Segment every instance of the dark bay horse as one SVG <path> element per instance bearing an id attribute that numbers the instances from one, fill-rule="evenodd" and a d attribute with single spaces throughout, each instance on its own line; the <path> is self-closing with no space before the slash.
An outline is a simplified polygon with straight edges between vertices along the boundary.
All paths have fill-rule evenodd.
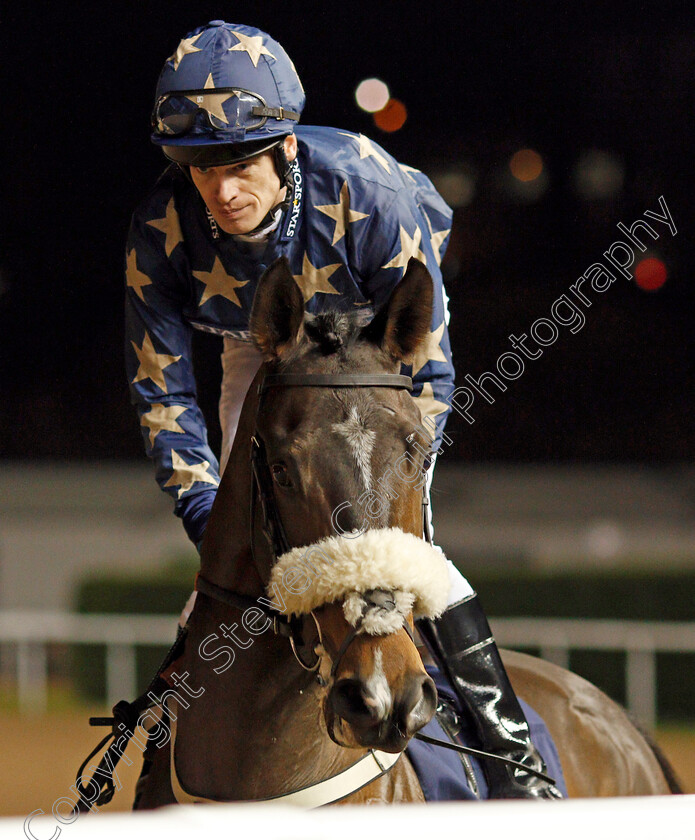
<path id="1" fill-rule="evenodd" d="M 148 772 L 142 775 L 134 808 L 143 809 L 176 802 L 280 799 L 301 804 L 424 801 L 420 785 L 403 750 L 407 742 L 433 715 L 437 695 L 412 639 L 412 611 L 430 595 L 437 613 L 436 575 L 414 561 L 412 574 L 399 571 L 411 540 L 437 553 L 421 539 L 423 442 L 413 431 L 421 427 L 420 412 L 399 378 L 401 362 L 407 362 L 427 338 L 431 320 L 432 282 L 423 265 L 413 260 L 388 302 L 368 325 L 346 314 L 305 315 L 302 297 L 285 262 L 280 259 L 263 276 L 254 303 L 250 331 L 265 360 L 246 397 L 234 444 L 205 534 L 196 601 L 183 654 L 169 670 L 170 737 L 148 747 Z M 582 679 L 539 660 L 510 654 L 507 662 L 516 690 L 543 715 L 557 743 L 571 796 L 660 794 L 670 789 L 652 749 L 615 704 Z M 332 558 L 336 541 L 362 546 L 372 529 L 382 538 L 385 567 L 372 579 L 349 552 L 336 566 Z M 287 565 L 267 590 L 279 553 L 308 546 L 323 552 L 324 566 L 316 553 L 300 566 Z M 303 612 L 304 617 L 283 625 L 267 617 L 269 598 L 282 613 Z M 368 531 L 362 535 L 369 492 L 383 477 L 381 504 L 371 506 Z M 396 462 L 409 465 L 410 472 L 392 469 Z M 337 567 L 348 577 L 340 590 Z M 363 622 L 381 616 L 367 633 Z"/>

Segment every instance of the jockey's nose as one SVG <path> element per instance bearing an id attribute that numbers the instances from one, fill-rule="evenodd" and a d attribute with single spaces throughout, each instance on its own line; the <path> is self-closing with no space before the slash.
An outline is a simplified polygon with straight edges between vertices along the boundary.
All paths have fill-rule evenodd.
<path id="1" fill-rule="evenodd" d="M 215 198 L 222 207 L 235 199 L 239 192 L 238 179 L 225 173 L 221 173 L 215 185 Z"/>

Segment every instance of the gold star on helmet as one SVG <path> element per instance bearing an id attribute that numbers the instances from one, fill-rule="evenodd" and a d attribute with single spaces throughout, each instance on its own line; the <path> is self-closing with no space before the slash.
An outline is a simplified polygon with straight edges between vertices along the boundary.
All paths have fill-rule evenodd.
<path id="1" fill-rule="evenodd" d="M 335 205 L 329 205 L 315 206 L 316 209 L 333 219 L 335 223 L 332 245 L 335 245 L 345 234 L 349 224 L 362 219 L 368 218 L 370 214 L 351 210 L 349 206 L 350 200 L 347 179 L 343 184 L 340 191 L 340 203 Z"/>
<path id="2" fill-rule="evenodd" d="M 149 430 L 150 445 L 153 446 L 156 438 L 159 433 L 164 430 L 182 434 L 186 432 L 176 421 L 179 416 L 187 410 L 186 407 L 177 405 L 166 406 L 159 403 L 155 403 L 150 406 L 150 411 L 142 415 L 141 420 L 141 425 L 147 427 Z"/>
<path id="3" fill-rule="evenodd" d="M 164 392 L 168 393 L 163 370 L 177 361 L 182 357 L 165 354 L 156 354 L 152 341 L 146 331 L 141 348 L 135 342 L 131 341 L 139 362 L 139 366 L 136 377 L 132 380 L 133 384 L 148 378 Z"/>
<path id="4" fill-rule="evenodd" d="M 264 46 L 262 36 L 249 36 L 233 30 L 234 35 L 240 42 L 227 51 L 242 51 L 247 52 L 254 66 L 256 68 L 261 55 L 267 55 L 274 59 L 277 58 Z"/>
<path id="5" fill-rule="evenodd" d="M 447 358 L 441 348 L 440 343 L 443 337 L 445 327 L 445 323 L 444 320 L 436 330 L 430 332 L 425 342 L 420 345 L 414 356 L 412 370 L 412 376 L 416 375 L 429 361 L 437 361 L 447 363 Z"/>
<path id="6" fill-rule="evenodd" d="M 159 230 L 165 234 L 165 252 L 167 257 L 169 257 L 177 245 L 183 241 L 183 237 L 178 214 L 176 210 L 173 195 L 167 205 L 164 218 L 149 221 L 147 224 Z"/>
<path id="7" fill-rule="evenodd" d="M 166 60 L 169 61 L 173 61 L 174 69 L 176 71 L 185 56 L 200 50 L 201 49 L 193 46 L 202 33 L 188 39 L 182 39 L 177 48 L 176 52 Z"/>
<path id="8" fill-rule="evenodd" d="M 344 132 L 338 132 L 352 139 L 358 143 L 360 154 L 360 159 L 364 159 L 368 157 L 374 157 L 386 171 L 390 173 L 390 166 L 388 161 L 373 145 L 370 139 L 361 134 L 357 136 L 353 134 Z"/>
<path id="9" fill-rule="evenodd" d="M 201 94 L 186 95 L 187 99 L 197 106 L 203 108 L 209 113 L 228 125 L 229 122 L 222 106 L 228 100 L 237 95 L 236 93 L 219 93 Z M 206 89 L 214 89 L 214 83 L 211 72 L 207 77 L 204 87 Z"/>
<path id="10" fill-rule="evenodd" d="M 420 410 L 423 422 L 422 425 L 434 439 L 434 434 L 436 427 L 434 423 L 434 418 L 446 411 L 449 407 L 446 403 L 438 401 L 435 397 L 433 391 L 433 387 L 430 382 L 426 382 L 423 386 L 421 394 L 413 399 Z M 430 418 L 432 422 L 425 422 L 425 418 Z"/>
<path id="11" fill-rule="evenodd" d="M 420 228 L 416 226 L 413 236 L 411 238 L 405 229 L 401 224 L 400 229 L 400 252 L 381 268 L 401 268 L 405 269 L 411 257 L 415 257 L 425 263 L 427 259 L 419 247 L 422 235 Z"/>
<path id="12" fill-rule="evenodd" d="M 307 251 L 305 252 L 303 260 L 302 271 L 302 275 L 295 275 L 294 279 L 302 292 L 305 304 L 317 293 L 334 294 L 341 294 L 333 285 L 328 282 L 328 278 L 339 268 L 341 264 L 333 264 L 318 268 L 312 265 L 309 259 Z"/>
<path id="13" fill-rule="evenodd" d="M 137 269 L 136 260 L 136 252 L 134 247 L 127 256 L 126 267 L 126 282 L 127 286 L 133 288 L 135 292 L 144 303 L 144 296 L 142 290 L 144 286 L 152 284 L 151 280 L 148 276 Z"/>
<path id="14" fill-rule="evenodd" d="M 438 265 L 441 265 L 442 257 L 440 250 L 442 245 L 451 231 L 451 229 L 447 229 L 436 233 L 432 232 L 432 226 L 429 218 L 425 212 L 425 215 L 430 233 L 430 242 Z"/>
<path id="15" fill-rule="evenodd" d="M 178 497 L 180 499 L 182 495 L 190 490 L 196 482 L 203 482 L 214 486 L 218 486 L 219 482 L 217 478 L 207 472 L 210 467 L 210 463 L 205 460 L 196 464 L 188 464 L 183 459 L 175 450 L 171 450 L 172 466 L 172 475 L 163 486 L 168 487 L 179 486 Z"/>
<path id="16" fill-rule="evenodd" d="M 235 290 L 245 285 L 249 281 L 238 281 L 231 275 L 227 273 L 219 257 L 215 256 L 212 270 L 208 272 L 202 271 L 192 271 L 193 275 L 205 286 L 198 305 L 202 306 L 206 301 L 215 296 L 220 295 L 241 308 L 241 304 Z"/>

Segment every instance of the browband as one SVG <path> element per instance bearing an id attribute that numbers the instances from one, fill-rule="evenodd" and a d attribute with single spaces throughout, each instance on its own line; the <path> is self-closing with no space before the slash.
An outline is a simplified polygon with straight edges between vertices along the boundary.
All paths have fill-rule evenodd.
<path id="1" fill-rule="evenodd" d="M 404 375 L 395 374 L 267 374 L 259 385 L 258 392 L 260 396 L 267 390 L 273 387 L 290 387 L 294 386 L 309 387 L 334 387 L 338 388 L 353 387 L 382 387 L 412 390 L 412 378 Z"/>

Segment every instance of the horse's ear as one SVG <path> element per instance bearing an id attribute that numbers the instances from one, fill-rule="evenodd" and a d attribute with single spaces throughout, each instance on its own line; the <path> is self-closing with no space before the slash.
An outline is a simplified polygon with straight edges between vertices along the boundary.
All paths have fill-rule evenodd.
<path id="1" fill-rule="evenodd" d="M 295 281 L 286 258 L 281 256 L 273 262 L 261 277 L 254 298 L 249 324 L 252 340 L 266 361 L 276 359 L 286 348 L 294 343 L 302 324 L 304 313 L 304 303 L 302 294 Z"/>
<path id="2" fill-rule="evenodd" d="M 433 307 L 433 281 L 425 265 L 416 258 L 411 258 L 403 277 L 387 301 L 364 331 L 365 337 L 380 346 L 396 360 L 409 362 L 419 345 L 429 336 Z"/>

